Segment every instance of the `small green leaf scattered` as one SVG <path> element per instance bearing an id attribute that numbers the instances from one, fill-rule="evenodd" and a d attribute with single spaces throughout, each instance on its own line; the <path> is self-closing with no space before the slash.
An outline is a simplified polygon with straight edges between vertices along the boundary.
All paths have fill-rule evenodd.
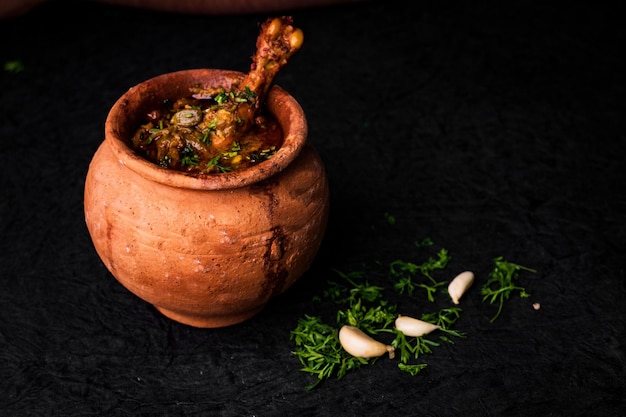
<path id="1" fill-rule="evenodd" d="M 441 249 L 438 253 L 436 258 L 431 257 L 425 262 L 419 265 L 401 260 L 393 261 L 390 265 L 390 276 L 398 279 L 394 285 L 394 289 L 401 293 L 407 293 L 410 297 L 416 288 L 421 288 L 425 290 L 429 301 L 434 302 L 437 289 L 447 283 L 446 281 L 439 281 L 432 277 L 432 273 L 436 270 L 440 270 L 445 268 L 451 259 L 446 249 Z M 418 273 L 429 279 L 427 283 L 416 283 L 415 280 Z"/>
<path id="2" fill-rule="evenodd" d="M 367 362 L 367 360 L 349 355 L 342 348 L 338 338 L 338 331 L 335 327 L 324 323 L 320 317 L 307 315 L 299 319 L 297 327 L 290 334 L 297 348 L 294 353 L 303 365 L 302 371 L 315 375 L 318 380 L 305 388 L 308 390 L 312 389 L 325 379 L 335 376 L 339 379 L 343 377 L 348 371 L 356 369 Z"/>
<path id="3" fill-rule="evenodd" d="M 390 345 L 396 349 L 396 355 L 399 359 L 398 368 L 414 376 L 428 365 L 421 363 L 415 363 L 421 355 L 432 353 L 432 349 L 443 343 L 453 343 L 452 337 L 464 337 L 463 333 L 450 328 L 459 317 L 461 309 L 457 307 L 442 309 L 433 313 L 425 314 L 421 319 L 441 326 L 439 341 L 433 340 L 433 336 L 408 337 L 395 328 L 395 321 L 398 316 L 397 305 L 392 304 L 385 298 L 384 287 L 370 284 L 362 272 L 352 272 L 346 273 L 335 269 L 334 271 L 342 280 L 329 280 L 323 294 L 312 299 L 319 302 L 331 302 L 338 307 L 333 326 L 317 316 L 306 315 L 299 319 L 297 326 L 290 334 L 296 348 L 293 353 L 297 356 L 303 366 L 301 370 L 317 377 L 317 381 L 306 387 L 312 389 L 325 379 L 332 377 L 342 378 L 347 372 L 372 363 L 379 358 L 366 359 L 354 357 L 343 349 L 338 337 L 338 330 L 344 325 L 355 326 L 371 336 L 380 339 L 386 338 Z M 408 271 L 412 274 L 420 273 L 433 285 L 443 285 L 446 281 L 435 281 L 430 272 L 445 267 L 449 258 L 446 250 L 441 250 L 436 258 L 432 258 L 419 265 L 406 262 L 395 261 L 390 273 L 390 278 L 396 278 L 393 271 L 400 270 Z"/>
<path id="4" fill-rule="evenodd" d="M 443 286 L 449 282 L 436 278 L 436 272 L 446 268 L 451 258 L 446 248 L 441 250 L 421 264 L 399 260 L 391 262 L 385 272 L 389 285 L 372 285 L 363 272 L 344 272 L 334 269 L 340 280 L 328 280 L 326 288 L 321 295 L 313 296 L 314 301 L 331 303 L 338 308 L 333 323 L 318 316 L 306 315 L 299 319 L 296 328 L 290 332 L 295 346 L 293 353 L 302 364 L 301 370 L 316 376 L 316 381 L 308 386 L 307 390 L 312 389 L 324 380 L 332 377 L 341 378 L 351 371 L 375 362 L 378 358 L 366 359 L 352 356 L 343 349 L 338 337 L 339 329 L 344 325 L 354 326 L 378 340 L 394 347 L 399 370 L 415 376 L 428 366 L 419 359 L 424 355 L 429 354 L 443 343 L 454 344 L 455 340 L 466 337 L 465 333 L 452 328 L 461 317 L 462 309 L 456 306 L 435 308 L 433 312 L 423 313 L 419 319 L 441 327 L 435 332 L 417 337 L 407 336 L 395 328 L 395 321 L 398 316 L 398 306 L 389 302 L 385 295 L 387 289 L 394 290 L 396 294 L 408 296 L 413 310 L 416 300 L 412 297 L 417 289 L 425 290 L 426 299 L 432 303 L 438 302 L 437 296 L 442 295 L 446 297 L 445 302 L 450 302 L 449 295 Z M 498 302 L 500 307 L 491 322 L 495 321 L 512 292 L 518 291 L 521 297 L 530 297 L 525 289 L 515 284 L 519 271 L 536 271 L 523 266 L 504 261 L 502 257 L 494 258 L 495 267 L 481 290 L 483 301 Z M 431 247 L 435 244 L 429 237 L 414 243 L 417 248 Z M 385 213 L 388 222 L 394 224 L 395 218 Z"/>
<path id="5" fill-rule="evenodd" d="M 390 225 L 394 225 L 396 224 L 396 220 L 395 216 L 394 216 L 387 212 L 384 213 L 384 214 L 387 221 Z"/>
<path id="6" fill-rule="evenodd" d="M 493 323 L 500 315 L 505 301 L 508 300 L 513 292 L 517 291 L 522 298 L 526 298 L 530 297 L 525 288 L 515 284 L 519 276 L 518 271 L 536 272 L 536 270 L 513 263 L 507 262 L 501 256 L 493 259 L 495 265 L 487 281 L 481 288 L 481 293 L 483 296 L 483 302 L 488 301 L 492 304 L 496 302 L 499 304 L 497 312 L 489 321 Z"/>
<path id="7" fill-rule="evenodd" d="M 18 73 L 23 71 L 25 67 L 23 63 L 19 60 L 13 60 L 5 62 L 4 66 L 4 70 L 8 72 L 14 73 Z"/>
<path id="8" fill-rule="evenodd" d="M 413 376 L 417 375 L 420 371 L 426 367 L 428 365 L 424 364 L 408 365 L 404 363 L 401 362 L 397 364 L 399 369 L 409 373 Z"/>
<path id="9" fill-rule="evenodd" d="M 431 238 L 427 237 L 423 239 L 423 240 L 414 242 L 415 246 L 419 248 L 422 247 L 427 247 L 435 245 Z"/>

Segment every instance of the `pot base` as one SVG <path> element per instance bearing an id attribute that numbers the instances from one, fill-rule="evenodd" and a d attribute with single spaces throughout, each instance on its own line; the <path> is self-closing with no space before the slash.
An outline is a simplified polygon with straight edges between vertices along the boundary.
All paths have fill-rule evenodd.
<path id="1" fill-rule="evenodd" d="M 259 313 L 265 306 L 264 305 L 253 309 L 238 313 L 237 314 L 231 313 L 221 316 L 203 316 L 181 313 L 156 306 L 154 306 L 159 312 L 170 319 L 186 325 L 201 328 L 216 328 L 225 327 L 241 323 L 251 318 Z"/>

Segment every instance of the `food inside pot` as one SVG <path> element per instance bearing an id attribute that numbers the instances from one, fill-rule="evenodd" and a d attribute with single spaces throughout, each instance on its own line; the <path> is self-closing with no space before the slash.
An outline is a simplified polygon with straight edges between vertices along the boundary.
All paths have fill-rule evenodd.
<path id="1" fill-rule="evenodd" d="M 163 167 L 193 173 L 222 173 L 242 169 L 270 158 L 282 144 L 283 132 L 274 117 L 263 115 L 257 116 L 252 126 L 243 133 L 236 136 L 229 135 L 227 130 L 231 128 L 228 122 L 232 114 L 214 99 L 204 100 L 188 97 L 165 103 L 163 108 L 153 110 L 146 117 L 150 120 L 136 132 L 132 140 L 133 148 L 147 158 Z M 223 91 L 222 95 L 228 96 L 229 92 Z"/>
<path id="2" fill-rule="evenodd" d="M 271 158 L 282 144 L 283 132 L 275 119 L 265 110 L 265 98 L 277 73 L 301 46 L 303 41 L 302 30 L 292 27 L 292 17 L 284 16 L 266 20 L 262 25 L 249 73 L 238 83 L 230 87 L 191 88 L 188 97 L 176 97 L 164 103 L 162 107 L 153 109 L 145 115 L 145 120 L 132 137 L 132 146 L 138 153 L 161 166 L 186 172 L 210 174 L 236 171 Z"/>

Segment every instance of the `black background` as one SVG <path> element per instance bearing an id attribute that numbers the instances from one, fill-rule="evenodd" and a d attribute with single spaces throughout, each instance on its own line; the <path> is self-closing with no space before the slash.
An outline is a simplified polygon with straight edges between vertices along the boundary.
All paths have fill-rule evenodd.
<path id="1" fill-rule="evenodd" d="M 537 6 L 520 3 L 494 6 L 424 2 L 372 1 L 289 12 L 305 33 L 304 45 L 275 81 L 299 99 L 309 119 L 309 139 L 324 159 L 331 188 L 330 221 L 324 244 L 313 266 L 292 289 L 271 302 L 261 314 L 242 324 L 220 329 L 197 329 L 171 321 L 125 289 L 109 274 L 95 253 L 84 222 L 82 198 L 88 163 L 102 139 L 107 110 L 129 87 L 161 73 L 204 66 L 247 71 L 262 15 L 204 16 L 169 14 L 84 2 L 52 1 L 22 16 L 0 22 L 0 60 L 23 62 L 23 72 L 0 72 L 0 414 L 4 416 L 101 415 L 113 416 L 182 415 L 257 416 L 309 415 L 484 416 L 616 416 L 625 414 L 624 322 L 626 226 L 624 87 L 624 24 L 612 8 Z M 306 391 L 313 378 L 300 370 L 290 335 L 302 314 L 318 314 L 332 321 L 337 307 L 311 300 L 338 276 L 331 269 L 363 272 L 374 284 L 389 285 L 384 266 L 397 259 L 420 263 L 440 248 L 448 249 L 453 261 L 437 276 L 446 280 L 465 269 L 476 272 L 476 282 L 462 300 L 463 313 L 455 327 L 467 336 L 419 358 L 429 366 L 415 377 L 398 370 L 396 360 L 382 359 Z M 497 321 L 489 323 L 496 307 L 481 301 L 480 289 L 498 256 L 538 271 L 519 275 L 531 298 L 511 297 Z M 427 301 L 390 293 L 391 301 L 421 312 L 432 308 Z M 413 243 L 429 237 L 436 245 L 420 249 Z"/>

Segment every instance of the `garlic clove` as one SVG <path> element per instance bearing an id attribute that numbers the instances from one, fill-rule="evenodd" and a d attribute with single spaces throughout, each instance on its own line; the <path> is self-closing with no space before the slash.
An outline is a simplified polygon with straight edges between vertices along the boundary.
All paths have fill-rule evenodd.
<path id="1" fill-rule="evenodd" d="M 412 317 L 406 316 L 399 316 L 395 321 L 395 326 L 397 330 L 401 331 L 404 335 L 408 336 L 417 337 L 425 335 L 433 331 L 441 328 L 441 326 L 437 325 L 421 320 Z"/>
<path id="2" fill-rule="evenodd" d="M 370 358 L 382 356 L 383 354 L 388 353 L 390 359 L 393 359 L 395 355 L 394 349 L 391 345 L 386 345 L 374 339 L 355 326 L 343 325 L 339 332 L 339 340 L 344 350 L 353 356 L 364 358 Z"/>
<path id="3" fill-rule="evenodd" d="M 472 284 L 474 281 L 474 273 L 470 271 L 466 271 L 459 274 L 449 283 L 448 288 L 448 292 L 454 304 L 459 304 L 459 301 L 462 296 Z"/>

